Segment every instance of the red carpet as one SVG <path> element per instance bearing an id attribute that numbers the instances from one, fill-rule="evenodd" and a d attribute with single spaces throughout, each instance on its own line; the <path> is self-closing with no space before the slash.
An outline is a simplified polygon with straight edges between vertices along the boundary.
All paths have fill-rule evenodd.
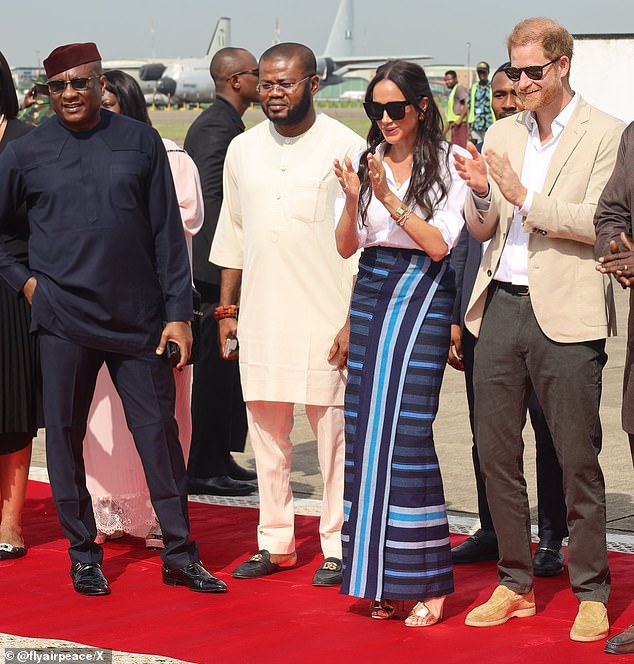
<path id="1" fill-rule="evenodd" d="M 367 602 L 339 595 L 336 589 L 314 589 L 309 583 L 319 562 L 315 517 L 297 517 L 299 567 L 267 578 L 248 581 L 231 579 L 230 570 L 256 549 L 256 509 L 191 504 L 192 533 L 198 541 L 205 566 L 229 584 L 228 595 L 204 595 L 162 585 L 158 554 L 144 550 L 141 540 L 126 538 L 106 544 L 104 570 L 113 587 L 111 596 L 93 598 L 78 596 L 72 589 L 66 545 L 58 525 L 48 485 L 30 481 L 23 526 L 29 550 L 26 559 L 0 562 L 0 585 L 4 607 L 0 615 L 0 631 L 21 636 L 69 640 L 105 648 L 162 655 L 197 662 L 278 664 L 347 663 L 389 661 L 415 662 L 419 661 L 521 664 L 531 661 L 573 661 L 577 664 L 616 660 L 603 653 L 604 642 L 581 644 L 570 641 L 568 635 L 577 605 L 566 578 L 536 579 L 538 614 L 535 618 L 513 620 L 503 626 L 484 629 L 467 628 L 463 623 L 465 614 L 472 606 L 487 599 L 496 582 L 495 567 L 492 563 L 456 567 L 456 592 L 446 601 L 444 622 L 432 628 L 407 628 L 399 621 L 378 622 L 367 617 Z M 609 554 L 614 588 L 609 608 L 613 634 L 634 621 L 634 584 L 632 572 L 634 557 L 624 554 Z"/>

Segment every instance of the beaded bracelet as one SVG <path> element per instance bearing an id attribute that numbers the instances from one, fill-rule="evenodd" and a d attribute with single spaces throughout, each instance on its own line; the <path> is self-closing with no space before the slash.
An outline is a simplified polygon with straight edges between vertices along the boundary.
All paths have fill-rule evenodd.
<path id="1" fill-rule="evenodd" d="M 214 309 L 214 317 L 216 321 L 219 321 L 226 318 L 238 318 L 238 311 L 239 307 L 236 305 L 228 305 L 226 306 L 219 306 Z"/>

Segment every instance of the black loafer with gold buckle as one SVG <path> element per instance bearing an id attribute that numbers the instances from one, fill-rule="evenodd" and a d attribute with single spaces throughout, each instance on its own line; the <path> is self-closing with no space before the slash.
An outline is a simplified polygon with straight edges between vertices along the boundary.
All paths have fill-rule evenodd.
<path id="1" fill-rule="evenodd" d="M 342 584 L 342 561 L 335 557 L 328 557 L 316 571 L 313 578 L 312 583 L 313 586 L 325 587 L 336 586 Z"/>

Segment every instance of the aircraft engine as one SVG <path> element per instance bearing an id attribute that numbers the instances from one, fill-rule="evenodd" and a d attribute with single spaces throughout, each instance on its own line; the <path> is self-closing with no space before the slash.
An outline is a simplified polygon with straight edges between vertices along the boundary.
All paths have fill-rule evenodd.
<path id="1" fill-rule="evenodd" d="M 139 76 L 140 80 L 145 81 L 158 81 L 164 73 L 166 66 L 161 63 L 151 63 L 143 65 L 139 68 Z"/>
<path id="2" fill-rule="evenodd" d="M 341 77 L 333 74 L 337 68 L 335 61 L 331 58 L 327 57 L 326 58 L 317 58 L 317 73 L 324 85 L 332 85 L 340 82 Z"/>
<path id="3" fill-rule="evenodd" d="M 158 80 L 156 88 L 158 92 L 168 96 L 169 97 L 174 96 L 176 92 L 176 82 L 173 78 L 169 77 L 163 77 Z"/>

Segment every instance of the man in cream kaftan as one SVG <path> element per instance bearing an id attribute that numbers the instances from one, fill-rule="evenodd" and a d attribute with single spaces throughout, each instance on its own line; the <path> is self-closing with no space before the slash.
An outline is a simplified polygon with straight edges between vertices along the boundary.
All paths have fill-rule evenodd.
<path id="1" fill-rule="evenodd" d="M 228 290 L 226 276 L 231 273 L 241 276 L 239 324 L 237 328 L 242 385 L 248 413 L 250 436 L 256 459 L 260 496 L 259 553 L 233 573 L 239 578 L 254 578 L 295 564 L 294 515 L 289 481 L 292 449 L 289 437 L 293 422 L 293 404 L 305 404 L 307 416 L 317 440 L 324 487 L 320 534 L 324 558 L 336 558 L 340 570 L 344 439 L 343 400 L 345 381 L 346 332 L 339 334 L 346 322 L 355 265 L 337 255 L 334 234 L 334 201 L 340 190 L 332 169 L 333 159 L 356 153 L 364 147 L 364 141 L 348 128 L 327 116 L 315 114 L 311 100 L 319 85 L 309 61 L 274 47 L 272 55 L 263 54 L 260 64 L 260 82 L 286 81 L 299 83 L 291 93 L 274 83 L 268 94 L 261 93 L 265 113 L 271 119 L 235 138 L 228 149 L 224 175 L 224 201 L 209 260 L 224 268 L 221 305 L 237 304 L 238 287 Z M 309 111 L 294 124 L 278 122 L 280 108 L 290 116 L 309 95 Z"/>

